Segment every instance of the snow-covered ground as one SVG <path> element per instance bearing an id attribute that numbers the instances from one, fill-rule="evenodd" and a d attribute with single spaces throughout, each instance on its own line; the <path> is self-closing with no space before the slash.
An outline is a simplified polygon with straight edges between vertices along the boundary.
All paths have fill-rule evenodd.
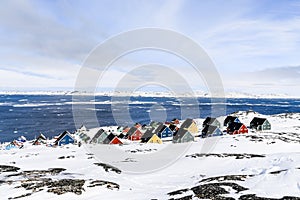
<path id="1" fill-rule="evenodd" d="M 190 199 L 197 199 L 210 194 L 225 196 L 237 199 L 252 194 L 259 197 L 280 198 L 287 196 L 300 197 L 300 113 L 294 113 L 266 116 L 253 112 L 238 112 L 236 114 L 242 122 L 248 125 L 251 119 L 255 116 L 267 117 L 272 125 L 272 131 L 256 132 L 240 135 L 227 135 L 202 139 L 197 137 L 195 142 L 187 144 L 144 144 L 134 143 L 119 146 L 103 145 L 99 148 L 92 145 L 79 147 L 75 145 L 69 145 L 61 147 L 33 146 L 27 142 L 23 149 L 0 150 L 0 192 L 1 200 L 25 195 L 20 199 L 130 199 L 167 199 L 191 196 Z M 85 180 L 83 185 L 76 183 L 77 190 L 64 193 L 60 195 L 53 193 L 53 189 L 59 192 L 61 187 L 58 180 Z M 212 186 L 220 192 L 215 194 L 213 190 L 204 190 Z M 10 170 L 2 166 L 11 166 L 21 168 Z M 201 126 L 203 119 L 198 119 L 197 123 Z M 98 129 L 90 130 L 90 134 L 95 133 Z M 54 168 L 59 171 L 54 174 L 53 169 Z M 65 191 L 73 187 L 66 186 Z M 120 157 L 120 152 L 124 153 Z"/>

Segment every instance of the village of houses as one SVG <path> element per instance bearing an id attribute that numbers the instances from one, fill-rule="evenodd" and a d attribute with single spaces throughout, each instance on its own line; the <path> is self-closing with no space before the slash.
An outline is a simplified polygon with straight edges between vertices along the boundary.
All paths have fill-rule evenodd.
<path id="1" fill-rule="evenodd" d="M 271 125 L 267 118 L 254 117 L 249 124 L 244 124 L 237 116 L 229 115 L 221 119 L 208 117 L 200 124 L 195 120 L 189 118 L 184 120 L 174 119 L 169 122 L 157 122 L 153 121 L 149 124 L 140 125 L 138 122 L 131 127 L 117 127 L 115 126 L 98 128 L 96 133 L 88 130 L 84 125 L 73 133 L 66 131 L 51 139 L 46 138 L 43 134 L 41 134 L 33 140 L 31 141 L 32 145 L 42 145 L 54 147 L 63 145 L 72 144 L 80 146 L 84 144 L 118 145 L 136 143 L 155 143 L 160 144 L 168 142 L 177 143 L 183 143 L 195 141 L 195 137 L 202 138 L 220 136 L 227 134 L 233 135 L 240 134 L 245 134 L 251 131 L 258 131 L 271 130 Z M 22 148 L 25 141 L 26 143 L 26 138 L 22 136 L 8 144 L 5 148 L 7 150 L 14 148 Z"/>

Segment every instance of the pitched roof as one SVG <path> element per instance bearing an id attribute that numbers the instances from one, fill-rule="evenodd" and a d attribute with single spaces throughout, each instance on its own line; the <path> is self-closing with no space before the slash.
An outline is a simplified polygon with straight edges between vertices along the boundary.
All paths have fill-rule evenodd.
<path id="1" fill-rule="evenodd" d="M 116 136 L 114 134 L 110 133 L 105 139 L 103 142 L 103 144 L 109 144 Z"/>
<path id="2" fill-rule="evenodd" d="M 80 131 L 87 131 L 87 129 L 84 125 L 80 125 L 82 126 L 77 130 Z"/>
<path id="3" fill-rule="evenodd" d="M 230 125 L 228 127 L 229 131 L 233 131 L 232 132 L 236 130 L 238 130 L 242 127 L 241 126 L 245 125 L 242 123 L 232 122 L 234 123 L 230 123 Z"/>
<path id="4" fill-rule="evenodd" d="M 121 133 L 116 137 L 123 139 L 125 136 L 125 134 Z"/>
<path id="5" fill-rule="evenodd" d="M 202 133 L 205 133 L 206 135 L 213 134 L 218 127 L 216 126 L 210 125 L 206 125 L 202 131 Z"/>
<path id="6" fill-rule="evenodd" d="M 208 117 L 204 120 L 203 125 L 208 125 L 212 124 L 215 120 L 218 120 L 215 118 Z"/>
<path id="7" fill-rule="evenodd" d="M 192 123 L 194 123 L 193 119 L 188 118 L 182 123 L 181 128 L 185 129 L 183 128 L 189 128 L 190 127 Z"/>
<path id="8" fill-rule="evenodd" d="M 155 134 L 161 133 L 167 126 L 161 123 L 160 125 L 159 123 L 159 125 L 154 131 Z"/>
<path id="9" fill-rule="evenodd" d="M 239 117 L 233 116 L 227 116 L 224 121 L 224 125 L 228 124 L 229 122 L 233 122 Z"/>
<path id="10" fill-rule="evenodd" d="M 91 140 L 90 143 L 95 142 L 96 142 L 97 139 L 101 136 L 103 132 L 106 132 L 102 129 L 100 129 L 94 136 Z"/>
<path id="11" fill-rule="evenodd" d="M 136 127 L 131 127 L 128 131 L 126 135 L 129 137 L 133 135 L 137 129 Z"/>
<path id="12" fill-rule="evenodd" d="M 66 135 L 69 134 L 69 135 L 71 134 L 67 131 L 65 131 L 61 134 L 60 135 L 55 142 L 56 146 L 60 140 Z"/>
<path id="13" fill-rule="evenodd" d="M 174 131 L 175 129 L 176 131 L 177 126 L 173 125 L 175 124 L 170 124 L 169 126 L 170 130 Z"/>
<path id="14" fill-rule="evenodd" d="M 141 138 L 141 142 L 148 142 L 148 141 L 155 133 L 154 132 L 154 128 L 150 129 L 148 129 L 143 135 Z"/>
<path id="15" fill-rule="evenodd" d="M 250 123 L 250 125 L 255 125 L 256 126 L 261 125 L 268 119 L 264 118 L 254 117 Z"/>
<path id="16" fill-rule="evenodd" d="M 174 133 L 173 140 L 177 140 L 183 137 L 188 131 L 186 129 L 180 128 Z"/>
<path id="17" fill-rule="evenodd" d="M 41 133 L 37 138 L 38 139 L 47 140 L 46 136 Z"/>
<path id="18" fill-rule="evenodd" d="M 41 133 L 36 139 L 33 143 L 34 144 L 41 143 L 39 142 L 45 143 L 45 139 L 46 140 L 48 139 Z"/>

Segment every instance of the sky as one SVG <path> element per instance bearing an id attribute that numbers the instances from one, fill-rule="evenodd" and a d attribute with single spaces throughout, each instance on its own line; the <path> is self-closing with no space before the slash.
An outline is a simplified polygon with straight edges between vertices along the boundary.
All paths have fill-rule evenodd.
<path id="1" fill-rule="evenodd" d="M 192 39 L 205 51 L 214 64 L 221 78 L 225 91 L 242 92 L 257 94 L 273 93 L 300 96 L 300 1 L 258 0 L 229 1 L 167 0 L 142 1 L 144 0 L 84 1 L 77 0 L 41 1 L 13 1 L 1 1 L 0 14 L 0 91 L 57 90 L 74 90 L 76 79 L 85 62 L 96 47 L 108 39 L 121 33 L 135 29 L 153 27 L 175 31 Z M 206 90 L 205 81 L 199 79 L 191 69 L 189 64 L 175 56 L 165 52 L 146 50 L 134 52 L 121 58 L 115 62 L 98 83 L 98 89 L 109 90 L 115 88 L 123 77 L 138 66 L 151 63 L 156 63 L 169 66 L 183 77 L 194 90 Z M 135 74 L 136 77 L 144 74 Z"/>

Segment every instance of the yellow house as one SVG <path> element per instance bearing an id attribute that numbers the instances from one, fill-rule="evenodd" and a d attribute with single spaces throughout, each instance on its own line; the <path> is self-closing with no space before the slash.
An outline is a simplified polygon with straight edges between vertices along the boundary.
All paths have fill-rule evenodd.
<path id="1" fill-rule="evenodd" d="M 162 141 L 155 133 L 148 141 L 147 143 L 153 143 L 162 144 Z"/>
<path id="2" fill-rule="evenodd" d="M 197 125 L 193 120 L 193 123 L 189 126 L 187 130 L 191 133 L 194 134 L 198 133 L 198 129 Z"/>
<path id="3" fill-rule="evenodd" d="M 199 133 L 198 132 L 198 127 L 196 123 L 193 119 L 189 119 L 189 118 L 185 120 L 181 126 L 181 128 L 186 130 L 193 134 Z"/>

